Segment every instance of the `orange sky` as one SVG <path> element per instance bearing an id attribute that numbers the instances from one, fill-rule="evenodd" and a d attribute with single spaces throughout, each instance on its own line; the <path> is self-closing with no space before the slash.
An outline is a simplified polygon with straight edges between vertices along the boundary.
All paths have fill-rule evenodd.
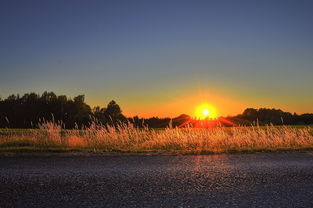
<path id="1" fill-rule="evenodd" d="M 305 105 L 299 106 L 297 99 L 290 100 L 287 104 L 285 101 L 289 97 L 277 96 L 276 97 L 269 93 L 268 96 L 258 96 L 256 92 L 254 96 L 244 91 L 235 93 L 237 89 L 228 88 L 228 91 L 222 89 L 204 90 L 195 89 L 185 90 L 179 90 L 172 92 L 168 91 L 166 92 L 147 95 L 148 94 L 133 96 L 122 96 L 114 98 L 121 107 L 126 116 L 152 117 L 152 116 L 163 117 L 175 117 L 181 114 L 187 114 L 193 117 L 195 116 L 196 107 L 204 103 L 208 103 L 216 108 L 218 116 L 236 115 L 243 112 L 243 110 L 249 107 L 258 108 L 264 107 L 269 108 L 277 108 L 294 113 L 294 112 L 301 113 L 310 112 L 311 107 L 310 102 L 306 103 L 302 101 Z M 91 103 L 91 106 L 99 105 L 99 100 L 89 100 L 87 95 L 87 103 Z M 106 103 L 110 101 L 107 100 L 101 103 Z M 102 108 L 107 104 L 103 104 Z"/>
<path id="2" fill-rule="evenodd" d="M 252 90 L 235 85 L 228 84 L 227 86 L 223 86 L 217 87 L 213 85 L 209 88 L 201 87 L 201 85 L 196 86 L 193 88 L 183 88 L 177 87 L 171 90 L 147 91 L 140 91 L 129 93 L 123 93 L 123 91 L 117 94 L 120 96 L 108 95 L 103 99 L 98 99 L 102 97 L 97 92 L 93 95 L 86 93 L 86 102 L 92 106 L 98 105 L 105 107 L 110 100 L 113 99 L 119 104 L 123 111 L 123 114 L 130 117 L 137 115 L 140 117 L 150 117 L 154 116 L 161 117 L 175 117 L 181 114 L 188 114 L 194 118 L 196 107 L 204 103 L 208 103 L 216 108 L 218 116 L 233 116 L 242 113 L 247 107 L 259 108 L 263 107 L 268 108 L 275 108 L 294 113 L 309 113 L 313 111 L 312 106 L 313 100 L 303 95 L 303 93 L 294 94 L 288 93 L 283 93 L 280 91 L 269 91 L 264 89 Z"/>

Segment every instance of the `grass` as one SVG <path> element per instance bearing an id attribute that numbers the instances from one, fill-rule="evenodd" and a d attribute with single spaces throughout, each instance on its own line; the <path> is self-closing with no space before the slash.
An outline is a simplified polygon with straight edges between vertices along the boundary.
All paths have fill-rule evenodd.
<path id="1" fill-rule="evenodd" d="M 62 130 L 61 127 L 53 123 L 45 123 L 40 125 L 40 129 L 0 129 L 0 152 L 12 152 L 16 153 L 31 152 L 51 152 L 55 153 L 64 152 L 79 152 L 86 153 L 90 152 L 103 153 L 141 153 L 174 154 L 197 154 L 220 153 L 248 152 L 269 151 L 304 150 L 313 150 L 313 128 L 309 126 L 295 127 L 297 126 L 235 127 L 219 127 L 207 129 L 187 128 L 167 128 L 163 130 L 156 130 L 145 128 L 140 129 L 128 124 L 121 125 L 116 128 L 109 126 L 105 126 L 94 123 L 88 128 L 81 130 Z"/>

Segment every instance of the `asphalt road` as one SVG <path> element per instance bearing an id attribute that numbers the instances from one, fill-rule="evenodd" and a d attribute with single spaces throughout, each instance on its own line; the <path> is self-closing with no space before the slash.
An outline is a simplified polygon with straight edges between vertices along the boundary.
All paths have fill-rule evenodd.
<path id="1" fill-rule="evenodd" d="M 0 207 L 120 207 L 313 207 L 313 153 L 258 153 L 252 154 L 185 156 L 100 156 L 42 157 L 0 157 Z"/>

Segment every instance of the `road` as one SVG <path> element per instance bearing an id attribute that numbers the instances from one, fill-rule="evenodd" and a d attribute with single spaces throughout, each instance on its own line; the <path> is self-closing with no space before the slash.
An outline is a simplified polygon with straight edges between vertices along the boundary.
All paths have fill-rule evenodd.
<path id="1" fill-rule="evenodd" d="M 84 156 L 16 157 L 0 157 L 0 207 L 128 207 L 313 207 L 313 153 L 271 153 L 207 155 L 163 156 Z"/>

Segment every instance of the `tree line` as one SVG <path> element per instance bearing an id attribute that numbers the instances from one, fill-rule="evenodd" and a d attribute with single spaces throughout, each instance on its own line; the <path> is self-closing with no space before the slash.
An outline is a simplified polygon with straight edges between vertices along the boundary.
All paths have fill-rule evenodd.
<path id="1" fill-rule="evenodd" d="M 176 127 L 184 126 L 187 124 L 194 124 L 198 122 L 187 115 L 183 114 L 175 118 L 160 118 L 156 117 L 148 118 L 140 118 L 136 116 L 132 118 L 128 118 L 123 115 L 120 106 L 113 100 L 104 108 L 99 107 L 91 108 L 85 101 L 85 95 L 78 95 L 72 99 L 64 95 L 57 95 L 53 92 L 45 92 L 41 95 L 34 93 L 27 93 L 22 96 L 18 95 L 11 95 L 4 99 L 0 99 L 0 128 L 37 128 L 39 123 L 49 121 L 58 122 L 65 128 L 69 129 L 76 128 L 89 127 L 92 122 L 98 122 L 105 125 L 114 125 L 128 122 L 132 123 L 137 127 L 164 128 L 169 126 Z M 221 124 L 226 126 L 233 125 L 263 125 L 267 124 L 280 125 L 302 125 L 313 124 L 313 114 L 303 114 L 301 115 L 288 113 L 278 109 L 274 109 L 260 108 L 261 109 L 248 108 L 240 115 L 224 118 L 220 118 L 221 121 L 230 121 Z"/>
<path id="2" fill-rule="evenodd" d="M 105 108 L 95 107 L 93 110 L 89 105 L 85 103 L 85 95 L 79 95 L 71 99 L 64 95 L 57 96 L 54 92 L 45 92 L 41 95 L 34 93 L 27 93 L 22 96 L 16 95 L 10 95 L 5 99 L 0 101 L 0 128 L 37 128 L 39 123 L 44 122 L 51 121 L 60 123 L 65 128 L 71 129 L 72 128 L 77 128 L 88 127 L 93 120 L 105 124 L 110 124 L 115 123 L 118 121 L 125 122 L 127 119 L 123 115 L 120 108 L 116 102 L 112 100 Z"/>
<path id="3" fill-rule="evenodd" d="M 287 112 L 285 112 L 279 109 L 275 109 L 261 108 L 257 109 L 251 108 L 247 108 L 243 113 L 236 116 L 230 117 L 227 118 L 237 124 L 246 125 L 301 125 L 308 125 L 313 124 L 313 114 L 311 113 L 303 114 L 299 115 L 295 113 L 294 114 Z"/>

